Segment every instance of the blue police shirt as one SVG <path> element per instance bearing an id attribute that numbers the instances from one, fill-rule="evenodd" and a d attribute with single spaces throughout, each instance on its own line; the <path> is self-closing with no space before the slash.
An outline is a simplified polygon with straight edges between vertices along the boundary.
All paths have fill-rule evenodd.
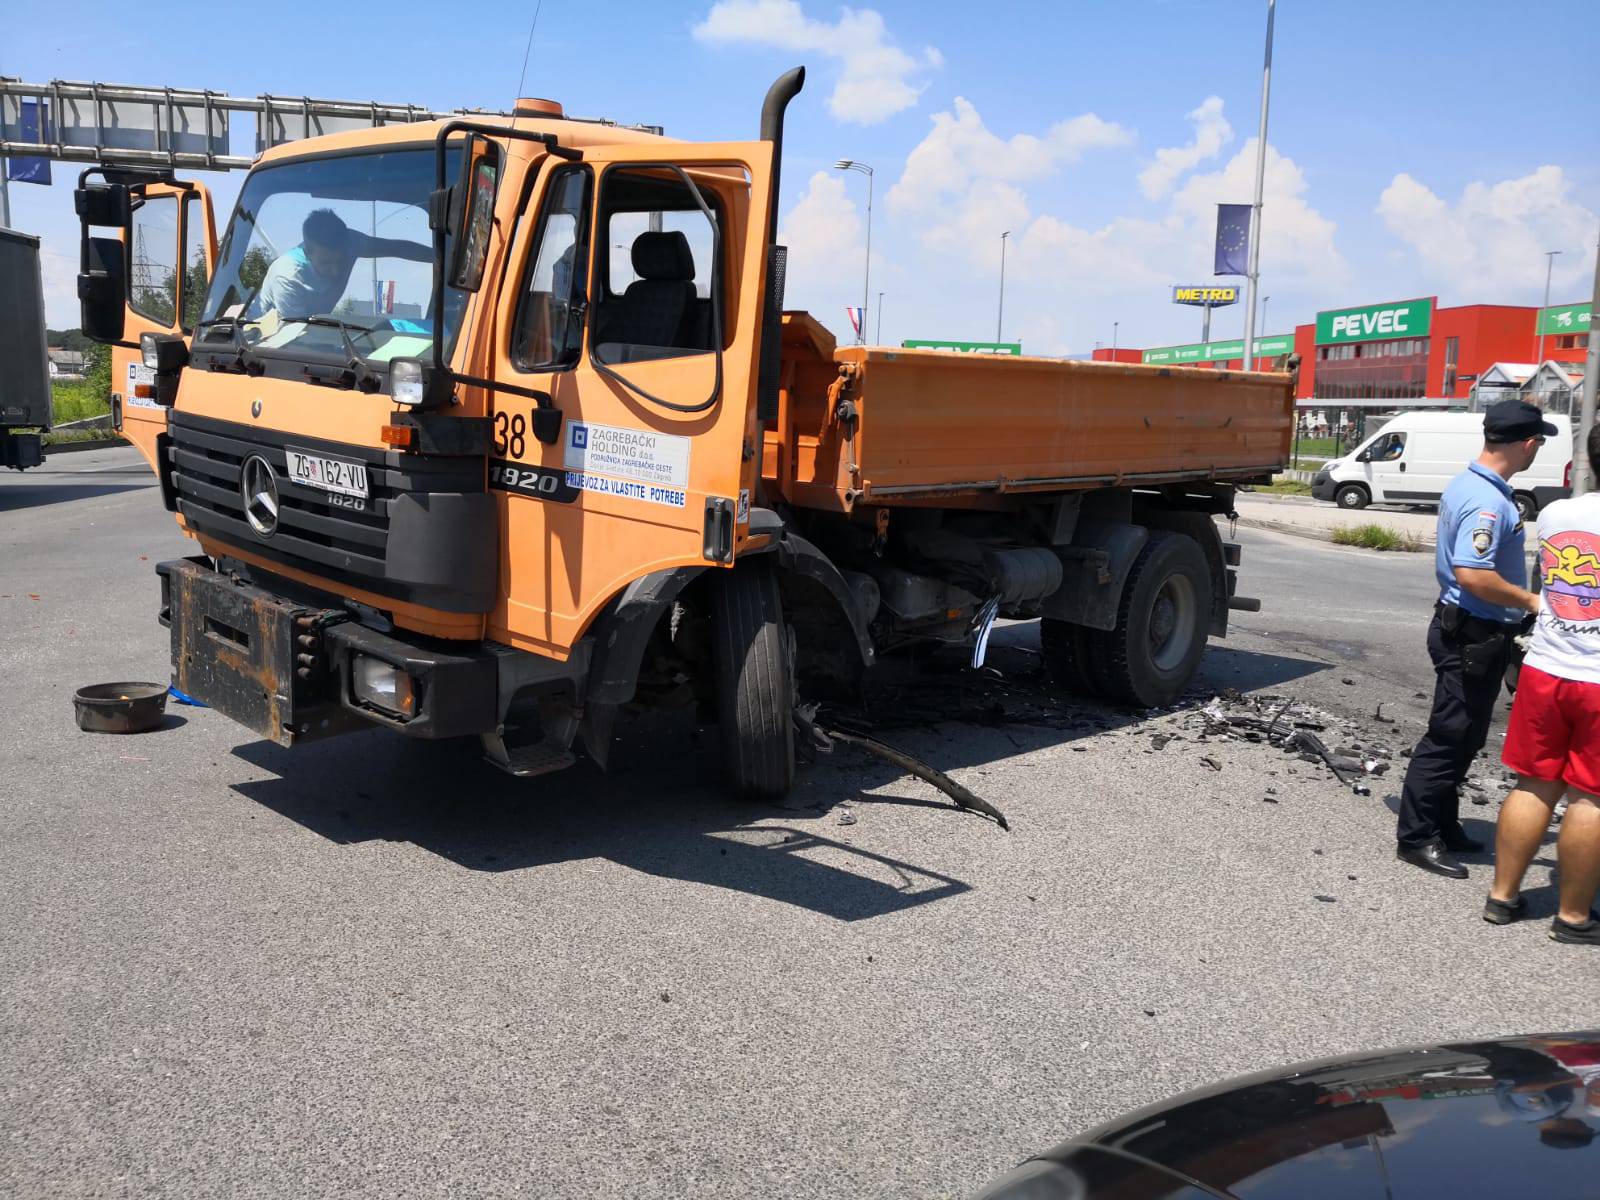
<path id="1" fill-rule="evenodd" d="M 1474 616 L 1507 623 L 1520 621 L 1524 610 L 1490 604 L 1463 590 L 1453 575 L 1456 567 L 1491 569 L 1519 588 L 1528 586 L 1524 531 L 1510 485 L 1495 472 L 1475 462 L 1449 483 L 1441 498 L 1437 530 L 1436 569 L 1441 602 L 1458 605 Z"/>

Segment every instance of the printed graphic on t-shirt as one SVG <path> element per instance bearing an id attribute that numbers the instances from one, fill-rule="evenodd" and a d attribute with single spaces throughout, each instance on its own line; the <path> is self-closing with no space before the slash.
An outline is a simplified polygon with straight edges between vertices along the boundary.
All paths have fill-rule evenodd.
<path id="1" fill-rule="evenodd" d="M 1555 616 L 1570 622 L 1588 622 L 1600 620 L 1600 537 L 1583 531 L 1570 530 L 1558 532 L 1540 541 L 1540 564 L 1545 602 Z"/>

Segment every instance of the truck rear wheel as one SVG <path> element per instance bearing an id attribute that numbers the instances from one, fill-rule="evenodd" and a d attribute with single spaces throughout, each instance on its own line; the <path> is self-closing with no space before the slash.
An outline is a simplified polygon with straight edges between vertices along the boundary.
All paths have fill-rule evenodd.
<path id="1" fill-rule="evenodd" d="M 1093 696 L 1098 691 L 1087 660 L 1089 630 L 1077 623 L 1046 617 L 1040 620 L 1040 640 L 1043 657 L 1050 676 L 1059 687 L 1078 695 Z"/>
<path id="2" fill-rule="evenodd" d="M 736 793 L 748 799 L 776 799 L 786 795 L 792 786 L 795 766 L 793 738 L 793 675 L 788 628 L 784 620 L 777 578 L 770 564 L 759 561 L 716 573 L 713 584 L 714 600 L 713 654 L 717 689 L 717 703 L 727 776 Z"/>
<path id="3" fill-rule="evenodd" d="M 1204 653 L 1212 616 L 1213 602 L 1212 581 L 1204 550 L 1192 539 L 1176 532 L 1152 530 L 1126 581 L 1115 630 L 1091 632 L 1087 640 L 1089 673 L 1106 697 L 1146 708 L 1173 703 L 1189 685 Z"/>

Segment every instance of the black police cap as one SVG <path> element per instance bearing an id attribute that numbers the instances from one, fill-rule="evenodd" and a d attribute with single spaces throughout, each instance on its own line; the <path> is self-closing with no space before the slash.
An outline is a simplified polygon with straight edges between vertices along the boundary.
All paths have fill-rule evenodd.
<path id="1" fill-rule="evenodd" d="M 1484 434 L 1487 441 L 1497 443 L 1510 443 L 1541 436 L 1549 437 L 1558 435 L 1559 431 L 1555 425 L 1545 420 L 1541 410 L 1530 402 L 1514 399 L 1507 399 L 1495 403 L 1486 411 L 1484 419 Z"/>

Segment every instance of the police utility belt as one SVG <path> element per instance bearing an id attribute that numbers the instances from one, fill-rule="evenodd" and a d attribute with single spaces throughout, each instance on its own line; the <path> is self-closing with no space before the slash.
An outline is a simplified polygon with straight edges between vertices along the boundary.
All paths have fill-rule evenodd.
<path id="1" fill-rule="evenodd" d="M 1511 639 L 1518 625 L 1491 620 L 1473 615 L 1458 605 L 1440 601 L 1436 606 L 1436 614 L 1444 635 L 1460 643 L 1465 672 L 1471 675 L 1498 673 L 1504 669 L 1506 656 L 1511 648 Z"/>

